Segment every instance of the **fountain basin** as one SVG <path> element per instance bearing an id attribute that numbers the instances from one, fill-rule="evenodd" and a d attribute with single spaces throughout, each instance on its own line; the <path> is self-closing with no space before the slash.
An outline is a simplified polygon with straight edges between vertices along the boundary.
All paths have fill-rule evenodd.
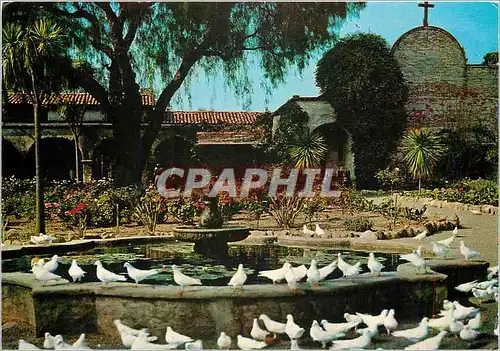
<path id="1" fill-rule="evenodd" d="M 119 319 L 133 327 L 147 327 L 155 335 L 164 335 L 167 326 L 191 336 L 205 340 L 214 340 L 222 330 L 233 336 L 247 332 L 251 329 L 253 319 L 264 313 L 276 320 L 284 320 L 288 313 L 293 314 L 297 323 L 309 326 L 314 319 L 342 320 L 344 311 L 352 313 L 356 311 L 377 314 L 384 308 L 395 308 L 401 318 L 432 314 L 435 307 L 440 306 L 442 300 L 447 298 L 447 286 L 443 283 L 446 275 L 435 273 L 418 275 L 389 272 L 373 278 L 368 272 L 352 279 L 336 279 L 323 282 L 319 287 L 312 288 L 306 283 L 300 283 L 298 293 L 292 292 L 286 284 L 245 285 L 242 291 L 226 286 L 212 287 L 202 286 L 186 287 L 183 296 L 178 295 L 180 288 L 176 286 L 156 286 L 144 284 L 136 287 L 131 283 L 115 283 L 106 288 L 100 283 L 90 283 L 74 284 L 62 283 L 44 286 L 34 280 L 31 273 L 3 273 L 2 310 L 3 322 L 21 321 L 31 325 L 33 331 L 38 337 L 48 330 L 56 334 L 99 332 L 109 338 L 117 338 L 117 332 L 112 320 Z"/>
<path id="2" fill-rule="evenodd" d="M 250 228 L 246 227 L 226 227 L 213 229 L 205 228 L 198 228 L 194 226 L 181 226 L 174 229 L 174 237 L 178 240 L 196 243 L 204 241 L 212 241 L 220 243 L 234 242 L 246 239 L 250 233 Z"/>

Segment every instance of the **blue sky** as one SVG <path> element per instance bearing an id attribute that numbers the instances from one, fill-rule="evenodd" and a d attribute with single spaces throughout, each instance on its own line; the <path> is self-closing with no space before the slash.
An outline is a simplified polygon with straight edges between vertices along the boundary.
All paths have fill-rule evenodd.
<path id="1" fill-rule="evenodd" d="M 231 90 L 225 86 L 222 76 L 218 76 L 208 79 L 202 74 L 198 74 L 194 77 L 190 87 L 191 101 L 187 98 L 187 94 L 180 88 L 176 101 L 172 105 L 173 109 L 180 110 L 196 110 L 200 109 L 215 110 L 252 110 L 261 111 L 268 109 L 272 111 L 284 103 L 294 95 L 309 96 L 318 95 L 319 91 L 315 85 L 314 73 L 316 64 L 320 57 L 316 57 L 300 76 L 296 72 L 290 71 L 285 83 L 274 90 L 270 96 L 266 96 L 260 88 L 259 83 L 262 71 L 257 67 L 252 68 L 249 74 L 252 81 L 252 89 L 251 102 L 239 100 Z M 480 63 L 485 53 L 498 50 L 498 8 L 496 3 L 488 2 L 434 2 L 435 7 L 429 11 L 429 24 L 443 28 L 455 36 L 464 48 L 469 63 Z M 423 9 L 418 7 L 416 2 L 369 2 L 358 18 L 353 18 L 346 22 L 340 32 L 341 36 L 351 33 L 360 32 L 369 32 L 378 34 L 385 38 L 391 45 L 404 33 L 412 28 L 422 25 L 423 15 Z"/>

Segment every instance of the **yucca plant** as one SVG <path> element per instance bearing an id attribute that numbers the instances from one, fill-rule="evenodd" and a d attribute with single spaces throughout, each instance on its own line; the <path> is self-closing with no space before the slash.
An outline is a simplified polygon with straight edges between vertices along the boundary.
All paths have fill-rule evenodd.
<path id="1" fill-rule="evenodd" d="M 306 198 L 293 196 L 294 197 L 288 197 L 281 195 L 276 196 L 278 197 L 271 197 L 268 212 L 276 223 L 277 223 L 278 227 L 287 229 L 291 227 L 299 213 L 302 211 L 305 199 Z"/>
<path id="2" fill-rule="evenodd" d="M 290 151 L 290 155 L 297 168 L 307 168 L 319 166 L 325 158 L 327 151 L 327 145 L 323 136 L 316 132 L 309 132 L 307 131 L 299 136 L 296 141 L 294 146 L 291 147 Z"/>
<path id="3" fill-rule="evenodd" d="M 403 148 L 405 155 L 404 160 L 406 161 L 413 176 L 418 179 L 418 189 L 421 190 L 421 182 L 422 178 L 431 176 L 433 169 L 437 162 L 444 152 L 445 148 L 441 141 L 439 136 L 433 134 L 429 131 L 424 129 L 411 129 L 405 136 L 403 142 Z"/>

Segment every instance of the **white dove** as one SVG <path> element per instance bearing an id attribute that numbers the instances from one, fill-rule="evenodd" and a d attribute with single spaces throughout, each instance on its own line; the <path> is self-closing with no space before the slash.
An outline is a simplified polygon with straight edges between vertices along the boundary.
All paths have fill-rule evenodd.
<path id="1" fill-rule="evenodd" d="M 268 270 L 259 272 L 258 275 L 269 279 L 273 281 L 273 285 L 274 284 L 285 279 L 286 269 L 287 267 L 291 267 L 290 263 L 286 262 L 285 262 L 281 268 L 273 270 Z"/>
<path id="2" fill-rule="evenodd" d="M 425 261 L 422 257 L 418 252 L 418 251 L 419 250 L 415 251 L 410 254 L 401 254 L 400 257 L 401 259 L 409 262 L 419 269 L 424 269 L 425 271 Z"/>
<path id="3" fill-rule="evenodd" d="M 191 342 L 195 341 L 191 337 L 183 335 L 179 333 L 174 331 L 169 325 L 167 329 L 165 336 L 165 341 L 169 344 L 174 344 L 179 345 L 187 342 Z"/>
<path id="4" fill-rule="evenodd" d="M 447 331 L 440 331 L 436 336 L 429 338 L 412 345 L 406 347 L 405 350 L 437 350 L 442 340 L 447 333 Z"/>
<path id="5" fill-rule="evenodd" d="M 488 290 L 478 289 L 474 287 L 474 288 L 471 289 L 473 296 L 479 299 L 491 299 L 492 297 Z"/>
<path id="6" fill-rule="evenodd" d="M 261 314 L 259 317 L 260 320 L 262 320 L 265 326 L 268 331 L 274 334 L 274 338 L 276 338 L 276 334 L 284 334 L 286 325 L 284 323 L 273 321 L 270 317 L 265 314 Z"/>
<path id="7" fill-rule="evenodd" d="M 235 288 L 242 288 L 247 279 L 247 276 L 243 268 L 243 264 L 239 264 L 236 273 L 233 275 L 228 284 L 229 286 L 233 286 Z"/>
<path id="8" fill-rule="evenodd" d="M 257 341 L 250 338 L 247 338 L 240 335 L 237 335 L 237 345 L 240 349 L 244 350 L 261 349 L 267 346 L 266 342 L 261 341 Z"/>
<path id="9" fill-rule="evenodd" d="M 443 245 L 447 247 L 451 247 L 450 246 L 454 240 L 455 238 L 455 236 L 453 236 L 449 237 L 449 238 L 438 241 L 436 242 L 439 244 Z"/>
<path id="10" fill-rule="evenodd" d="M 463 319 L 472 318 L 479 312 L 479 309 L 474 307 L 466 307 L 461 305 L 458 301 L 454 301 L 453 304 L 455 308 L 454 308 L 453 312 L 452 317 L 459 320 Z"/>
<path id="11" fill-rule="evenodd" d="M 464 326 L 459 335 L 462 340 L 469 341 L 473 340 L 481 333 L 475 330 L 474 330 L 466 325 L 467 326 Z"/>
<path id="12" fill-rule="evenodd" d="M 147 329 L 137 330 L 129 327 L 125 325 L 119 320 L 114 320 L 114 324 L 115 324 L 120 335 L 123 345 L 127 348 L 131 348 L 139 333 L 142 333 L 146 335 L 146 341 L 156 341 L 158 337 L 154 336 L 149 336 Z"/>
<path id="13" fill-rule="evenodd" d="M 22 339 L 20 339 L 18 343 L 18 350 L 41 350 L 38 347 L 30 343 L 29 343 Z"/>
<path id="14" fill-rule="evenodd" d="M 451 333 L 456 335 L 460 333 L 460 332 L 464 326 L 464 325 L 461 321 L 453 319 L 452 319 L 449 326 L 449 329 Z"/>
<path id="15" fill-rule="evenodd" d="M 390 336 L 392 331 L 393 331 L 397 328 L 398 324 L 398 323 L 394 316 L 395 312 L 395 310 L 394 309 L 390 309 L 386 317 L 384 318 L 383 323 L 383 324 L 386 329 L 389 336 Z"/>
<path id="16" fill-rule="evenodd" d="M 376 259 L 373 252 L 369 252 L 369 257 L 367 265 L 372 275 L 380 275 L 381 270 L 385 267 L 377 260 Z"/>
<path id="17" fill-rule="evenodd" d="M 361 318 L 355 314 L 344 313 L 344 315 L 343 316 L 346 321 L 351 323 L 355 323 L 355 328 L 361 323 L 363 322 L 362 318 Z"/>
<path id="18" fill-rule="evenodd" d="M 203 350 L 203 344 L 202 340 L 197 340 L 193 342 L 189 342 L 185 344 L 185 349 L 188 350 Z"/>
<path id="19" fill-rule="evenodd" d="M 260 326 L 257 318 L 254 318 L 253 320 L 253 324 L 252 328 L 250 332 L 250 336 L 254 339 L 260 341 L 264 341 L 269 334 L 270 334 L 267 330 L 263 330 Z"/>
<path id="20" fill-rule="evenodd" d="M 303 278 L 307 276 L 307 267 L 304 265 L 300 265 L 302 266 L 295 267 L 291 267 L 292 270 L 298 282 L 299 281 L 303 279 Z"/>
<path id="21" fill-rule="evenodd" d="M 315 234 L 321 237 L 323 237 L 325 235 L 325 231 L 317 224 L 315 226 Z"/>
<path id="22" fill-rule="evenodd" d="M 355 322 L 333 323 L 331 323 L 326 320 L 321 320 L 321 322 L 320 323 L 324 330 L 332 334 L 346 333 L 347 332 L 351 329 L 358 325 L 360 322 L 361 324 L 361 318 L 359 322 L 359 323 Z"/>
<path id="23" fill-rule="evenodd" d="M 287 321 L 285 325 L 285 332 L 289 337 L 291 340 L 295 339 L 299 339 L 303 334 L 305 331 L 305 329 L 296 324 L 292 315 L 291 314 L 287 314 Z"/>
<path id="24" fill-rule="evenodd" d="M 135 329 L 128 326 L 122 323 L 121 320 L 117 319 L 116 318 L 113 322 L 115 325 L 119 333 L 126 333 L 134 336 L 138 336 L 140 332 L 141 333 L 147 333 L 147 329 Z"/>
<path id="25" fill-rule="evenodd" d="M 383 309 L 379 315 L 374 316 L 369 314 L 357 313 L 355 314 L 362 319 L 363 323 L 364 323 L 368 326 L 374 325 L 379 326 L 383 325 L 384 320 L 388 314 L 389 310 L 387 309 Z"/>
<path id="26" fill-rule="evenodd" d="M 54 255 L 48 262 L 44 264 L 44 268 L 48 271 L 50 272 L 54 272 L 58 267 L 58 262 L 59 258 L 58 255 Z"/>
<path id="27" fill-rule="evenodd" d="M 145 332 L 140 331 L 138 336 L 134 337 L 136 338 L 133 343 L 131 347 L 131 350 L 164 350 L 173 349 L 177 348 L 178 344 L 154 344 L 149 342 L 148 339 L 148 334 Z"/>
<path id="28" fill-rule="evenodd" d="M 53 273 L 50 272 L 43 267 L 39 265 L 35 265 L 32 269 L 35 279 L 39 281 L 45 282 L 54 280 L 58 280 L 62 279 L 62 277 Z"/>
<path id="29" fill-rule="evenodd" d="M 48 332 L 47 331 L 44 335 L 45 339 L 44 338 L 43 348 L 48 349 L 53 349 L 55 346 L 58 340 L 55 336 L 53 336 Z"/>
<path id="30" fill-rule="evenodd" d="M 315 235 L 315 231 L 308 229 L 306 224 L 304 224 L 303 227 L 303 234 L 307 236 L 313 236 Z"/>
<path id="31" fill-rule="evenodd" d="M 344 336 L 346 334 L 342 333 L 335 334 L 327 331 L 323 330 L 317 321 L 318 320 L 313 320 L 310 330 L 310 336 L 314 341 L 319 342 L 322 344 L 322 348 L 326 348 L 327 343 Z"/>
<path id="32" fill-rule="evenodd" d="M 73 281 L 73 282 L 80 281 L 81 281 L 81 279 L 86 273 L 84 270 L 79 267 L 76 260 L 74 259 L 73 258 L 72 263 L 68 271 L 68 274 L 72 277 Z"/>
<path id="33" fill-rule="evenodd" d="M 479 257 L 480 255 L 479 253 L 472 249 L 472 248 L 465 245 L 463 240 L 461 240 L 460 243 L 460 251 L 461 253 L 465 258 L 467 260 L 471 258 Z"/>
<path id="34" fill-rule="evenodd" d="M 161 270 L 157 269 L 144 270 L 138 269 L 134 267 L 128 262 L 127 261 L 124 265 L 127 271 L 128 276 L 133 280 L 135 281 L 136 285 L 138 285 L 140 281 L 141 281 L 148 278 L 161 272 Z"/>
<path id="35" fill-rule="evenodd" d="M 452 321 L 453 317 L 453 310 L 449 310 L 447 311 L 443 311 L 443 316 L 438 318 L 430 319 L 428 324 L 430 327 L 442 330 L 446 330 L 449 329 L 449 326 Z"/>
<path id="36" fill-rule="evenodd" d="M 365 330 L 362 335 L 357 338 L 348 340 L 337 340 L 333 342 L 331 348 L 330 346 L 330 350 L 338 350 L 359 349 L 363 349 L 367 347 L 370 343 L 371 341 L 371 335 L 369 330 Z"/>
<path id="37" fill-rule="evenodd" d="M 217 340 L 217 344 L 220 350 L 221 349 L 230 349 L 231 347 L 231 341 L 232 343 L 231 337 L 226 334 L 225 332 L 221 332 L 219 337 Z"/>
<path id="38" fill-rule="evenodd" d="M 427 234 L 427 230 L 425 230 L 421 233 L 420 233 L 412 238 L 414 240 L 422 241 L 422 240 L 426 238 Z"/>
<path id="39" fill-rule="evenodd" d="M 361 262 L 357 262 L 357 263 L 349 267 L 344 274 L 344 277 L 353 277 L 359 275 L 361 268 Z"/>
<path id="40" fill-rule="evenodd" d="M 73 346 L 65 342 L 64 341 L 62 335 L 57 335 L 55 336 L 56 340 L 56 343 L 54 347 L 55 350 L 60 350 L 71 349 L 72 347 Z"/>
<path id="41" fill-rule="evenodd" d="M 125 276 L 119 275 L 107 270 L 103 267 L 101 262 L 98 260 L 93 264 L 97 266 L 96 272 L 97 274 L 97 278 L 105 285 L 106 285 L 111 282 L 122 281 L 126 281 L 127 279 Z"/>
<path id="42" fill-rule="evenodd" d="M 471 292 L 472 288 L 474 288 L 477 284 L 477 280 L 475 280 L 473 281 L 461 284 L 455 287 L 455 290 L 462 292 L 467 293 Z"/>
<path id="43" fill-rule="evenodd" d="M 452 232 L 453 236 L 457 236 L 459 231 L 458 232 L 458 228 L 456 225 L 454 229 Z"/>
<path id="44" fill-rule="evenodd" d="M 395 331 L 392 334 L 392 336 L 397 337 L 401 337 L 406 339 L 412 342 L 419 341 L 427 337 L 429 333 L 429 328 L 428 323 L 429 319 L 425 316 L 421 321 L 417 327 L 403 330 Z"/>
<path id="45" fill-rule="evenodd" d="M 172 265 L 174 279 L 175 283 L 181 286 L 181 292 L 180 290 L 179 295 L 183 295 L 184 287 L 187 286 L 198 285 L 202 285 L 202 283 L 200 279 L 193 278 L 186 275 L 182 273 L 180 269 L 175 265 Z"/>
<path id="46" fill-rule="evenodd" d="M 311 286 L 317 286 L 319 282 L 321 279 L 321 275 L 317 267 L 315 259 L 312 259 L 311 262 L 310 266 L 306 273 L 307 277 L 307 281 Z"/>
<path id="47" fill-rule="evenodd" d="M 495 286 L 493 285 L 498 284 L 498 280 L 494 279 L 493 280 L 489 280 L 477 283 L 476 288 L 479 289 L 483 289 L 485 290 L 489 288 L 490 287 Z"/>
<path id="48" fill-rule="evenodd" d="M 86 342 L 84 333 L 82 333 L 78 339 L 73 343 L 71 348 L 74 349 L 80 349 L 78 350 L 85 349 L 90 349 L 90 348 Z"/>
<path id="49" fill-rule="evenodd" d="M 291 268 L 292 267 L 287 267 L 285 271 L 285 280 L 286 280 L 289 287 L 289 288 L 295 292 L 297 292 L 298 286 L 298 280 L 293 271 Z"/>
<path id="50" fill-rule="evenodd" d="M 432 245 L 432 249 L 434 254 L 440 257 L 442 257 L 446 256 L 449 252 L 449 248 L 445 245 L 435 242 L 433 242 Z"/>
<path id="51" fill-rule="evenodd" d="M 319 269 L 320 275 L 320 281 L 324 280 L 330 274 L 337 268 L 337 260 L 334 260 L 333 262 Z"/>
<path id="52" fill-rule="evenodd" d="M 344 275 L 348 268 L 352 266 L 351 265 L 344 261 L 342 257 L 341 253 L 338 253 L 337 264 L 339 269 L 342 271 L 344 277 Z"/>
<path id="53" fill-rule="evenodd" d="M 481 312 L 478 312 L 475 317 L 469 320 L 467 324 L 468 327 L 476 330 L 481 328 L 483 323 L 482 324 L 481 316 Z"/>

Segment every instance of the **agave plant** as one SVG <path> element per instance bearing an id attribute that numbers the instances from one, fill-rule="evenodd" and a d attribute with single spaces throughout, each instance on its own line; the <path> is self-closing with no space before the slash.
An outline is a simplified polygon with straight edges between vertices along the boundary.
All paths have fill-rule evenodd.
<path id="1" fill-rule="evenodd" d="M 414 177 L 418 178 L 419 184 L 419 192 L 421 189 L 421 179 L 425 177 L 429 177 L 432 173 L 434 167 L 445 150 L 444 146 L 441 142 L 439 136 L 433 134 L 429 131 L 424 129 L 410 129 L 404 138 L 403 143 L 403 147 L 405 155 L 404 159 L 407 163 L 411 172 Z"/>
<path id="2" fill-rule="evenodd" d="M 290 148 L 290 155 L 297 168 L 308 168 L 320 165 L 325 158 L 327 150 L 327 145 L 323 136 L 316 132 L 305 132 L 297 138 L 295 145 Z"/>

